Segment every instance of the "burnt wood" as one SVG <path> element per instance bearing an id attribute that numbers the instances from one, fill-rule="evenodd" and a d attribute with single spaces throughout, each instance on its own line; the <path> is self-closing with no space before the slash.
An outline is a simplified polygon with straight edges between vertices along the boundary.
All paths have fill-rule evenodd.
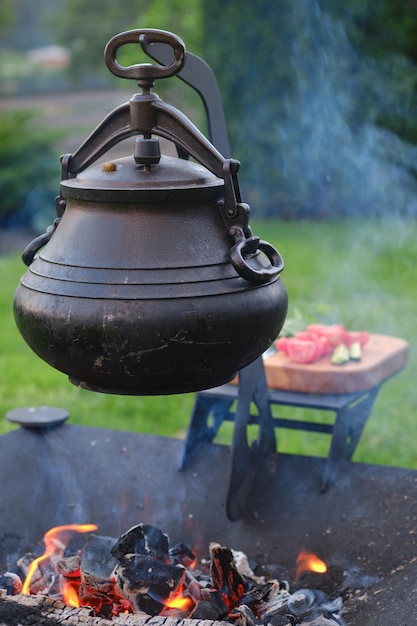
<path id="1" fill-rule="evenodd" d="M 10 596 L 0 597 L 0 623 L 9 626 L 22 626 L 22 624 L 30 626 L 107 626 L 111 624 L 115 626 L 197 626 L 197 620 L 162 617 L 150 617 L 146 618 L 136 615 L 122 615 L 115 617 L 111 620 L 94 617 L 91 610 L 86 607 L 78 608 L 68 608 L 63 602 L 40 596 Z M 207 620 L 198 620 L 198 626 L 225 626 L 226 622 Z"/>
<path id="2" fill-rule="evenodd" d="M 231 549 L 213 542 L 210 544 L 211 566 L 211 575 L 215 588 L 222 592 L 225 601 L 231 609 L 237 605 L 239 601 L 243 596 L 246 590 L 245 582 L 237 569 Z"/>

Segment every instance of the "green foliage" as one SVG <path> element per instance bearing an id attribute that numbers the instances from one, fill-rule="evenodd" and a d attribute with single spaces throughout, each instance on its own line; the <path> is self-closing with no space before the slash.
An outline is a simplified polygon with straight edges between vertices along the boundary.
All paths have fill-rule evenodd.
<path id="1" fill-rule="evenodd" d="M 87 79 L 90 85 L 110 78 L 110 74 L 105 65 L 103 54 L 105 46 L 111 37 L 124 30 L 130 30 L 140 14 L 148 4 L 145 0 L 124 0 L 122 4 L 109 0 L 65 0 L 63 9 L 60 14 L 51 20 L 51 26 L 58 42 L 69 49 L 71 53 L 70 76 L 74 82 L 81 83 Z"/>
<path id="2" fill-rule="evenodd" d="M 2 2 L 0 5 L 0 32 L 4 31 L 12 25 L 14 17 L 13 4 L 13 0 L 2 0 Z"/>
<path id="3" fill-rule="evenodd" d="M 137 20 L 137 28 L 146 27 L 167 30 L 176 34 L 183 39 L 187 49 L 197 55 L 201 54 L 202 35 L 204 26 L 203 21 L 203 0 L 156 0 L 147 4 L 147 8 L 140 16 Z"/>
<path id="4" fill-rule="evenodd" d="M 376 58 L 390 55 L 394 53 L 400 53 L 417 62 L 417 43 L 415 35 L 417 27 L 417 5 L 414 1 L 396 2 L 389 0 L 380 0 L 376 2 L 363 2 L 363 0 L 352 0 L 348 3 L 336 3 L 332 0 L 320 0 L 320 5 L 334 16 L 342 19 L 352 43 L 358 50 Z"/>
<path id="5" fill-rule="evenodd" d="M 197 53 L 201 48 L 202 25 L 202 0 L 155 0 L 150 3 L 145 0 L 124 0 L 122 5 L 109 0 L 65 0 L 64 10 L 54 23 L 55 35 L 60 43 L 70 49 L 72 56 L 70 71 L 73 79 L 79 82 L 86 76 L 100 76 L 109 79 L 110 75 L 103 61 L 103 51 L 110 38 L 122 31 L 138 28 L 157 28 L 174 32 L 183 38 L 190 50 Z M 126 55 L 123 55 L 123 65 L 149 61 L 148 57 L 141 58 L 141 52 L 138 45 Z"/>
<path id="6" fill-rule="evenodd" d="M 375 94 L 380 104 L 375 113 L 376 122 L 382 126 L 391 130 L 403 139 L 417 144 L 417 96 L 416 81 L 417 41 L 415 34 L 417 30 L 417 6 L 415 2 L 394 2 L 387 0 L 376 2 L 364 2 L 360 0 L 354 0 L 348 3 L 335 3 L 331 0 L 321 0 L 320 4 L 327 11 L 342 22 L 352 45 L 360 58 L 372 59 L 386 79 L 384 93 L 380 92 L 378 81 L 370 81 L 366 88 L 371 92 L 375 90 Z"/>
<path id="7" fill-rule="evenodd" d="M 42 126 L 38 114 L 29 110 L 18 110 L 3 113 L 0 119 L 0 226 L 6 226 L 23 219 L 29 226 L 32 219 L 30 212 L 39 203 L 44 203 L 50 204 L 57 192 L 56 185 L 60 173 L 59 160 L 55 152 L 54 144 L 58 135 Z"/>

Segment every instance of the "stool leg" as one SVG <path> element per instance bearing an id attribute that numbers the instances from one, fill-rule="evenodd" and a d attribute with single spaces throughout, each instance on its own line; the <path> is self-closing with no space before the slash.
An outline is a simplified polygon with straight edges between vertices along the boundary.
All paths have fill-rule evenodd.
<path id="1" fill-rule="evenodd" d="M 229 399 L 220 398 L 204 394 L 197 393 L 196 395 L 186 439 L 185 449 L 180 469 L 184 470 L 205 445 L 213 441 L 219 429 L 222 422 L 228 413 L 234 401 Z M 213 418 L 211 425 L 209 422 L 211 414 Z"/>
<path id="2" fill-rule="evenodd" d="M 321 489 L 323 493 L 326 490 L 335 468 L 337 462 L 341 460 L 350 461 L 358 444 L 367 420 L 372 410 L 380 385 L 354 400 L 350 404 L 337 411 L 329 453 Z"/>

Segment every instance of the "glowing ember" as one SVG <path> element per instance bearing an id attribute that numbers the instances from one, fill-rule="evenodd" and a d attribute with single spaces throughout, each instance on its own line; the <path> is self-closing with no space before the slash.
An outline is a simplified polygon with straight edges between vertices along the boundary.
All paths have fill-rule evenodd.
<path id="1" fill-rule="evenodd" d="M 86 524 L 82 525 L 76 524 L 71 524 L 51 528 L 44 536 L 45 549 L 44 553 L 30 564 L 22 589 L 22 594 L 30 595 L 30 583 L 40 563 L 54 556 L 59 557 L 63 556 L 66 546 L 73 532 L 84 533 L 97 530 L 98 526 L 94 524 Z"/>
<path id="2" fill-rule="evenodd" d="M 298 580 L 301 574 L 308 571 L 318 573 L 325 573 L 327 570 L 327 566 L 325 562 L 321 560 L 318 556 L 313 553 L 308 552 L 302 550 L 297 558 L 296 567 L 295 580 Z"/>

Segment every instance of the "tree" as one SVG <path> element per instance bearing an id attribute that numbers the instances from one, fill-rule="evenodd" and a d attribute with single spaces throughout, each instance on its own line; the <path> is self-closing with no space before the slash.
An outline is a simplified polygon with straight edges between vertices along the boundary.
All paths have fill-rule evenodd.
<path id="1" fill-rule="evenodd" d="M 87 78 L 88 83 L 101 82 L 111 77 L 103 61 L 103 52 L 106 44 L 111 37 L 121 31 L 130 29 L 137 19 L 139 13 L 146 5 L 145 0 L 124 0 L 122 5 L 111 0 L 64 0 L 64 7 L 58 19 L 54 18 L 51 22 L 57 41 L 62 45 L 69 49 L 71 54 L 70 75 L 74 82 L 81 82 Z"/>
<path id="2" fill-rule="evenodd" d="M 191 50 L 196 51 L 200 47 L 202 23 L 202 0 L 155 0 L 151 4 L 146 0 L 124 0 L 122 4 L 109 0 L 65 0 L 64 10 L 61 14 L 58 21 L 54 22 L 55 34 L 59 42 L 70 49 L 72 56 L 70 71 L 73 79 L 79 81 L 87 74 L 110 78 L 110 74 L 104 64 L 103 51 L 110 38 L 122 31 L 138 28 L 157 28 L 174 32 L 184 39 Z M 141 57 L 141 52 L 138 46 L 123 53 L 123 63 L 127 65 L 146 61 L 149 62 L 149 58 Z"/>
<path id="3" fill-rule="evenodd" d="M 3 32 L 10 27 L 13 22 L 14 18 L 14 13 L 13 0 L 2 0 L 2 2 L 0 5 L 0 32 Z"/>
<path id="4" fill-rule="evenodd" d="M 43 217 L 42 208 L 48 209 L 52 205 L 57 192 L 56 183 L 60 174 L 60 166 L 55 153 L 55 143 L 58 137 L 58 133 L 43 127 L 34 111 L 26 110 L 4 112 L 0 119 L 0 228 L 18 226 L 39 227 Z"/>

